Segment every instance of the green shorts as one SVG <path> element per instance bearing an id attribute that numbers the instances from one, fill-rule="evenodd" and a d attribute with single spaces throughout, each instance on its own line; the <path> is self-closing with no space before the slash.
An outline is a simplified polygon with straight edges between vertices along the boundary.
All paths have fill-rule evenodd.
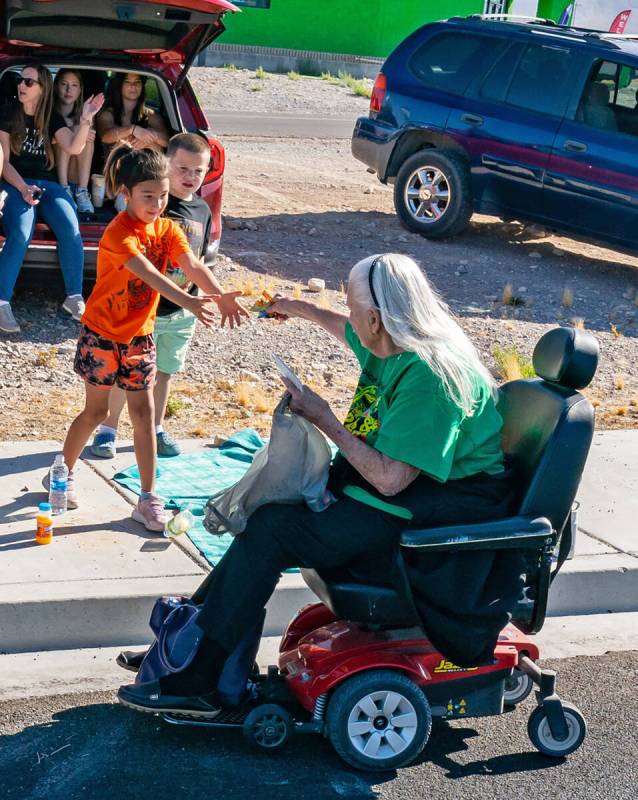
<path id="1" fill-rule="evenodd" d="M 157 361 L 157 370 L 163 373 L 172 375 L 183 370 L 189 344 L 194 332 L 197 319 L 194 315 L 181 308 L 169 315 L 160 316 L 156 317 L 153 337 L 156 345 Z"/>

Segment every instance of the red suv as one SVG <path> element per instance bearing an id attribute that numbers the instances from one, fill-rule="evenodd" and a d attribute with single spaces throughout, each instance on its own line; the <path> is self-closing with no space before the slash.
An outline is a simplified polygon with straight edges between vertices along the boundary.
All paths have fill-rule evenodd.
<path id="1" fill-rule="evenodd" d="M 82 72 L 86 96 L 104 90 L 115 72 L 136 73 L 146 75 L 146 104 L 161 114 L 170 132 L 200 132 L 209 140 L 211 157 L 210 168 L 200 192 L 211 209 L 213 220 L 207 260 L 213 260 L 221 237 L 221 202 L 225 155 L 221 143 L 210 134 L 206 117 L 187 78 L 188 71 L 198 54 L 224 31 L 223 13 L 238 9 L 226 0 L 137 0 L 122 2 L 99 0 L 0 0 L 0 104 L 14 102 L 20 70 L 26 62 L 35 60 L 46 65 L 54 75 L 60 67 L 72 67 Z M 108 201 L 92 215 L 79 221 L 85 250 L 85 272 L 94 272 L 98 243 L 106 226 L 116 213 L 112 202 Z M 51 267 L 57 265 L 56 240 L 48 226 L 39 221 L 24 263 L 28 267 Z M 101 172 L 103 165 L 102 147 L 96 146 L 92 172 Z"/>

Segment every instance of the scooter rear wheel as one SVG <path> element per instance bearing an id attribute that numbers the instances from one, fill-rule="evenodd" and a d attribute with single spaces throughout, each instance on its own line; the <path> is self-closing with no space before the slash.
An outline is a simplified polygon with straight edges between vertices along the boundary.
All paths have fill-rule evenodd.
<path id="1" fill-rule="evenodd" d="M 407 677 L 391 670 L 370 670 L 348 679 L 336 689 L 328 705 L 326 732 L 336 751 L 344 761 L 359 769 L 377 771 L 400 767 L 411 763 L 423 749 L 429 737 L 432 721 L 431 711 L 427 699 L 421 689 Z"/>
<path id="2" fill-rule="evenodd" d="M 288 711 L 277 704 L 270 703 L 257 706 L 247 716 L 243 724 L 243 734 L 253 747 L 272 751 L 283 747 L 290 737 L 293 726 L 292 718 Z"/>

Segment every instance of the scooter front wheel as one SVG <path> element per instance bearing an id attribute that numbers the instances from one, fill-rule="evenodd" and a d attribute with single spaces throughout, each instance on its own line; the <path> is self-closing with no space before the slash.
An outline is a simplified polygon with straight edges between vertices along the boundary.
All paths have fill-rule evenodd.
<path id="1" fill-rule="evenodd" d="M 562 741 L 553 737 L 546 712 L 542 705 L 537 706 L 531 714 L 528 723 L 528 735 L 533 745 L 542 753 L 551 757 L 564 757 L 572 753 L 579 748 L 585 738 L 587 731 L 587 724 L 582 714 L 576 707 L 569 703 L 563 701 L 562 705 L 567 727 L 567 735 Z"/>
<path id="2" fill-rule="evenodd" d="M 327 713 L 327 735 L 337 752 L 343 760 L 356 768 L 371 771 L 378 771 L 404 766 L 412 762 L 424 748 L 431 730 L 432 718 L 428 701 L 421 689 L 411 680 L 401 673 L 381 669 L 365 671 L 347 680 L 336 689 L 329 703 Z"/>

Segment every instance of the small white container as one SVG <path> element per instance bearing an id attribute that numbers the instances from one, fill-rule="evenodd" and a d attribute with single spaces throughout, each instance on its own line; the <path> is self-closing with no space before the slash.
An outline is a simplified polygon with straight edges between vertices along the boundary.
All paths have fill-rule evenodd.
<path id="1" fill-rule="evenodd" d="M 318 293 L 325 289 L 325 280 L 320 278 L 310 278 L 307 285 L 309 291 Z"/>

